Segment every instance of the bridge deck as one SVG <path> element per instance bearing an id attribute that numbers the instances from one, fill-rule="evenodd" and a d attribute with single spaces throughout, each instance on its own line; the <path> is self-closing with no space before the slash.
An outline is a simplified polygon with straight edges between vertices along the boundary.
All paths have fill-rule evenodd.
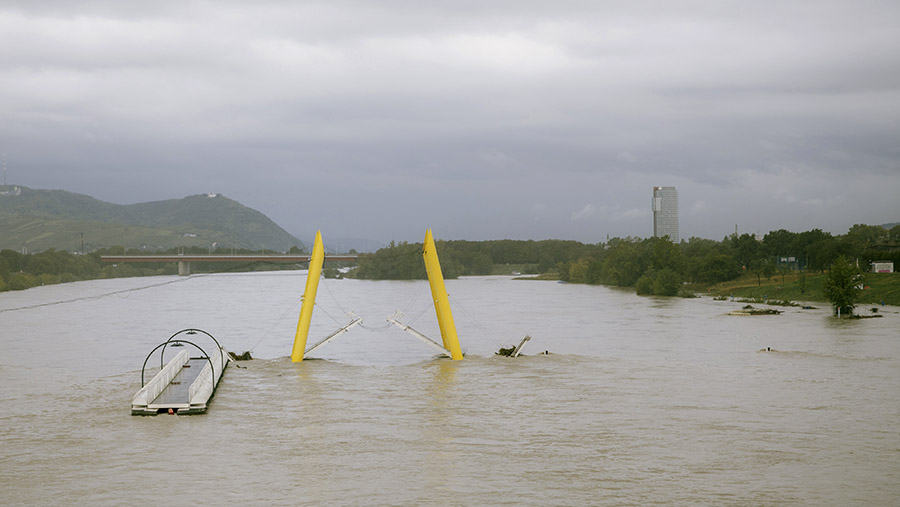
<path id="1" fill-rule="evenodd" d="M 275 262 L 309 262 L 310 255 L 196 255 L 192 254 L 186 255 L 154 255 L 109 255 L 101 256 L 102 262 L 252 262 L 256 261 Z M 324 261 L 357 261 L 357 255 L 326 255 Z"/>

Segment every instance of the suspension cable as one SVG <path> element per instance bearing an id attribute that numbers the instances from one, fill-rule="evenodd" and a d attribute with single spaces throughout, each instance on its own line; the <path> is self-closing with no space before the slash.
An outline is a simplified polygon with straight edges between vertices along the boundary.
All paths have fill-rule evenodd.
<path id="1" fill-rule="evenodd" d="M 322 306 L 317 303 L 315 303 L 315 307 L 317 308 L 324 313 L 336 323 L 339 325 L 343 325 L 344 324 L 332 315 Z"/>
<path id="2" fill-rule="evenodd" d="M 88 301 L 95 300 L 110 296 L 116 295 L 122 297 L 121 294 L 129 294 L 137 291 L 144 290 L 187 281 L 196 278 L 207 276 L 206 274 L 200 274 L 187 277 L 182 277 L 178 279 L 139 287 L 120 290 L 96 295 L 79 297 L 66 300 L 57 301 L 4 309 L 0 309 L 0 313 L 10 312 L 63 304 L 82 301 Z"/>
<path id="3" fill-rule="evenodd" d="M 387 323 L 381 326 L 375 327 L 371 326 L 367 326 L 362 323 L 358 324 L 358 326 L 362 328 L 372 332 L 381 331 L 391 327 L 392 323 Z"/>
<path id="4" fill-rule="evenodd" d="M 348 314 L 349 312 L 345 309 L 344 309 L 331 290 L 330 285 L 327 281 L 327 279 L 325 279 L 322 284 L 326 289 L 330 296 L 333 301 L 343 314 Z"/>
<path id="5" fill-rule="evenodd" d="M 426 305 L 418 314 L 407 323 L 407 325 L 411 325 L 414 323 L 421 317 L 430 309 L 428 305 Z"/>
<path id="6" fill-rule="evenodd" d="M 408 313 L 414 304 L 417 300 L 425 285 L 425 282 L 419 283 L 415 292 L 406 309 L 402 313 Z"/>
<path id="7" fill-rule="evenodd" d="M 293 310 L 302 299 L 302 296 L 300 296 L 290 305 L 272 325 L 257 341 L 253 346 L 248 349 L 250 352 L 254 351 L 257 346 L 268 336 L 270 336 L 271 333 L 289 313 L 293 311 Z"/>
<path id="8" fill-rule="evenodd" d="M 465 315 L 489 338 L 497 345 L 501 347 L 504 345 L 492 335 L 488 331 L 466 308 L 464 305 L 451 295 L 448 296 L 452 299 L 454 304 L 458 308 L 460 308 Z"/>

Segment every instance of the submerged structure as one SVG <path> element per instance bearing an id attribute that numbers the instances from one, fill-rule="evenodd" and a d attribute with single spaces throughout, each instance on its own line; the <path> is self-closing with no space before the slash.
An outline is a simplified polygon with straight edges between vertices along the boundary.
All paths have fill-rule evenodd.
<path id="1" fill-rule="evenodd" d="M 142 387 L 132 399 L 132 415 L 183 414 L 205 413 L 230 359 L 229 354 L 212 335 L 203 330 L 190 328 L 179 331 L 153 349 L 144 361 L 141 374 Z M 388 323 L 399 327 L 455 361 L 463 358 L 433 237 L 430 228 L 425 235 L 423 255 L 443 344 L 438 343 L 399 321 L 400 313 L 387 318 Z M 318 230 L 315 238 L 291 356 L 292 362 L 302 362 L 304 357 L 362 322 L 361 318 L 349 312 L 350 322 L 307 349 L 308 336 L 325 254 L 321 234 Z M 206 347 L 210 352 L 183 336 L 199 334 L 207 336 L 215 345 Z M 159 352 L 159 370 L 150 380 L 146 381 L 148 361 Z M 176 353 L 166 362 L 166 351 Z M 527 338 L 516 348 L 516 355 L 524 342 Z"/>
<path id="2" fill-rule="evenodd" d="M 186 415 L 205 412 L 227 365 L 230 360 L 228 353 L 212 335 L 203 330 L 190 328 L 179 331 L 153 349 L 148 355 L 142 367 L 142 387 L 135 395 L 132 401 L 132 415 L 156 415 L 162 413 Z M 149 381 L 145 381 L 148 362 L 159 351 L 160 369 Z M 204 335 L 214 342 L 214 346 L 206 345 L 211 354 L 192 341 L 180 336 L 193 336 L 200 334 Z M 166 364 L 165 359 L 167 350 L 177 352 Z"/>
<path id="3" fill-rule="evenodd" d="M 428 228 L 424 242 L 423 255 L 443 344 L 439 344 L 407 325 L 402 324 L 398 319 L 398 314 L 387 318 L 387 322 L 397 326 L 454 360 L 463 360 L 455 325 L 432 233 Z M 291 355 L 292 362 L 300 362 L 308 354 L 362 322 L 361 318 L 350 313 L 351 321 L 308 349 L 306 347 L 312 315 L 324 258 L 324 250 L 320 231 L 316 232 L 305 289 L 302 299 L 301 309 Z"/>

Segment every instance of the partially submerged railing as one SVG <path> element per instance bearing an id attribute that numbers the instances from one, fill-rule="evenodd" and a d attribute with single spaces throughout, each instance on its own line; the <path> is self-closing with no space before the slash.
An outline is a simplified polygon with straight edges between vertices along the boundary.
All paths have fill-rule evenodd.
<path id="1" fill-rule="evenodd" d="M 217 380 L 221 375 L 224 370 L 223 360 L 223 356 L 213 356 L 200 373 L 197 380 L 192 384 L 189 390 L 189 403 L 192 405 L 203 403 L 210 398 L 214 389 Z M 208 376 L 206 373 L 208 371 L 212 374 Z M 219 374 L 214 374 L 217 369 Z"/>
<path id="2" fill-rule="evenodd" d="M 135 396 L 133 400 L 133 405 L 147 405 L 159 396 L 162 391 L 167 387 L 172 380 L 189 360 L 189 355 L 187 350 L 182 350 L 164 367 L 160 371 L 149 383 L 143 384 L 143 369 L 142 372 L 142 387 Z"/>
<path id="3" fill-rule="evenodd" d="M 190 376 L 191 382 L 183 402 L 190 409 L 187 413 L 195 413 L 205 411 L 207 401 L 212 395 L 228 361 L 225 350 L 212 335 L 200 329 L 188 328 L 177 332 L 164 342 L 158 345 L 147 355 L 142 366 L 141 377 L 142 388 L 133 396 L 132 413 L 143 415 L 151 412 L 155 402 L 171 384 L 181 383 L 172 381 L 193 361 L 203 361 L 203 368 L 194 376 Z M 194 342 L 178 337 L 183 334 L 194 335 L 199 333 L 206 335 L 215 343 L 218 353 L 208 354 L 205 349 Z M 150 381 L 146 382 L 147 365 L 152 357 L 158 350 L 160 357 L 160 369 Z M 198 350 L 201 355 L 193 358 L 187 349 L 180 350 L 173 359 L 166 362 L 165 355 L 167 348 L 181 347 L 188 345 Z"/>

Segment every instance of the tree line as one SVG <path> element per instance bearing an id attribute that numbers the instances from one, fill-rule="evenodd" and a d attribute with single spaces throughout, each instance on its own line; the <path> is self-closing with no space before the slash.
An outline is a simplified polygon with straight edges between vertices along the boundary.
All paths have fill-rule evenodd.
<path id="1" fill-rule="evenodd" d="M 556 273 L 557 278 L 567 282 L 634 287 L 639 294 L 677 295 L 685 283 L 707 285 L 732 280 L 748 272 L 756 275 L 758 281 L 794 270 L 824 272 L 840 256 L 855 260 L 863 267 L 876 260 L 891 260 L 900 265 L 900 225 L 890 229 L 862 224 L 851 227 L 846 235 L 836 235 L 817 229 L 796 233 L 782 229 L 770 232 L 761 238 L 748 234 L 726 236 L 720 241 L 693 237 L 676 244 L 665 238 L 613 238 L 604 243 L 594 244 L 556 240 L 534 241 L 503 240 L 495 241 L 437 241 L 437 248 L 445 278 L 491 274 L 494 265 L 510 264 L 523 266 L 526 273 Z M 355 276 L 364 279 L 424 279 L 426 275 L 421 256 L 421 243 L 392 243 L 374 253 L 360 255 Z"/>
<path id="2" fill-rule="evenodd" d="M 633 287 L 640 294 L 677 295 L 687 283 L 702 285 L 732 280 L 748 272 L 756 275 L 758 280 L 797 270 L 824 272 L 841 255 L 865 268 L 874 260 L 891 260 L 900 266 L 900 225 L 887 229 L 879 226 L 853 225 L 845 235 L 833 235 L 818 229 L 797 233 L 782 229 L 770 232 L 761 238 L 747 234 L 727 236 L 720 241 L 693 237 L 676 244 L 664 238 L 614 238 L 603 243 L 589 244 L 568 240 L 545 240 L 437 241 L 437 248 L 445 278 L 492 274 L 496 266 L 513 265 L 523 273 L 550 275 L 567 282 Z M 144 250 L 126 250 L 120 246 L 80 255 L 54 249 L 26 255 L 12 250 L 0 250 L 0 290 L 19 290 L 41 285 L 89 279 L 176 274 L 175 263 L 110 264 L 101 262 L 100 255 L 145 254 Z M 374 253 L 360 254 L 357 268 L 349 275 L 363 279 L 426 279 L 421 243 L 393 242 Z M 197 272 L 285 269 L 284 265 L 266 265 L 243 263 L 192 263 L 192 271 Z M 157 251 L 161 254 L 251 254 L 259 251 L 193 247 Z M 290 253 L 302 253 L 295 246 Z"/>
<path id="3" fill-rule="evenodd" d="M 674 244 L 662 238 L 612 240 L 600 246 L 594 254 L 562 265 L 560 269 L 560 278 L 566 281 L 624 286 L 634 286 L 639 294 L 676 295 L 684 282 L 705 285 L 732 280 L 747 272 L 756 275 L 757 282 L 793 271 L 825 271 L 841 256 L 855 261 L 864 269 L 874 260 L 892 260 L 900 264 L 900 225 L 889 230 L 879 226 L 855 225 L 844 235 L 833 235 L 818 229 L 797 233 L 782 229 L 770 232 L 761 238 L 748 234 L 728 236 L 719 241 L 693 237 L 678 244 Z"/>
<path id="4" fill-rule="evenodd" d="M 141 249 L 126 249 L 121 246 L 114 246 L 109 248 L 103 248 L 83 255 L 62 250 L 51 249 L 35 253 L 22 253 L 7 249 L 0 251 L 0 292 L 11 290 L 24 290 L 32 287 L 84 280 L 161 275 L 173 275 L 177 273 L 177 265 L 172 262 L 110 263 L 101 261 L 101 255 L 139 255 L 149 253 Z M 240 262 L 192 262 L 192 272 L 211 272 L 251 271 L 278 269 L 292 269 L 284 264 L 271 264 Z M 203 247 L 185 247 L 160 250 L 152 253 L 164 255 L 189 254 L 209 254 L 218 255 L 241 254 L 275 254 L 280 252 L 264 250 L 234 249 L 219 248 L 211 251 Z M 296 247 L 292 247 L 289 253 L 296 254 L 304 253 Z"/>
<path id="5" fill-rule="evenodd" d="M 554 271 L 559 264 L 575 260 L 592 254 L 598 247 L 570 240 L 492 240 L 488 241 L 438 240 L 436 246 L 441 265 L 443 276 L 450 279 L 462 276 L 491 274 L 495 266 L 508 264 L 520 267 L 522 272 L 534 274 Z M 362 279 L 393 279 L 406 280 L 427 278 L 422 257 L 423 243 L 392 242 L 387 246 L 374 253 L 358 254 L 358 268 L 350 275 Z"/>

